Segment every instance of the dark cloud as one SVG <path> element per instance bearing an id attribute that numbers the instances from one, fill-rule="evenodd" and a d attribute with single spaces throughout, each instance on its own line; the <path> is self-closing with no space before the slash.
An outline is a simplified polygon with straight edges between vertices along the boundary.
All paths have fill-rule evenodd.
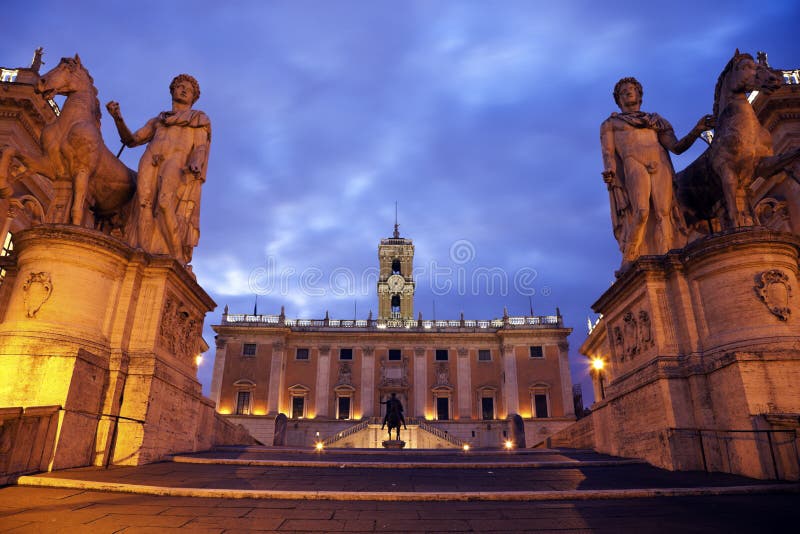
<path id="1" fill-rule="evenodd" d="M 795 2 L 729 3 L 673 2 L 669 4 L 570 2 L 565 7 L 534 2 L 363 2 L 78 2 L 68 8 L 60 2 L 14 2 L 4 5 L 4 66 L 25 65 L 37 45 L 46 47 L 45 69 L 54 66 L 60 57 L 79 53 L 95 78 L 102 101 L 118 100 L 129 123 L 138 126 L 169 105 L 168 83 L 175 74 L 188 71 L 200 80 L 203 95 L 196 106 L 209 114 L 213 124 L 212 152 L 202 208 L 202 237 L 194 262 L 198 278 L 220 304 L 238 312 L 253 311 L 252 272 L 272 259 L 278 272 L 320 270 L 323 296 L 303 295 L 296 277 L 285 294 L 278 289 L 259 297 L 259 312 L 277 312 L 284 303 L 289 315 L 350 317 L 377 308 L 372 286 L 345 296 L 332 294 L 329 275 L 340 267 L 359 275 L 375 265 L 377 241 L 391 232 L 395 201 L 399 201 L 402 234 L 415 239 L 419 267 L 417 308 L 430 318 L 435 303 L 437 317 L 487 318 L 529 311 L 529 297 L 517 291 L 437 294 L 430 286 L 432 264 L 455 267 L 449 252 L 454 242 L 468 240 L 476 255 L 464 268 L 499 268 L 511 276 L 523 269 L 535 269 L 533 305 L 536 313 L 553 313 L 557 305 L 573 328 L 571 357 L 575 380 L 583 382 L 586 400 L 592 399 L 584 365 L 576 350 L 583 340 L 589 306 L 609 284 L 621 258 L 610 231 L 607 194 L 599 175 L 598 124 L 615 108 L 610 91 L 621 76 L 636 75 L 646 87 L 644 109 L 661 112 L 682 134 L 710 109 L 715 78 L 737 46 L 746 51 L 768 50 L 773 65 L 794 68 L 800 59 L 794 33 L 800 10 Z M 112 150 L 119 146 L 112 122 L 104 117 L 104 136 Z M 123 153 L 127 165 L 136 167 L 141 148 Z M 699 146 L 674 162 L 679 169 L 699 154 Z M 201 368 L 201 379 L 208 390 L 211 364 Z M 219 321 L 220 308 L 206 322 Z"/>

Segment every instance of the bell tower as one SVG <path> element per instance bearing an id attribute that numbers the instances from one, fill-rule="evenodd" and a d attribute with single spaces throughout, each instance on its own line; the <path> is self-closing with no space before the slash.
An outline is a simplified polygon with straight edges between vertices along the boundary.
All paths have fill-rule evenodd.
<path id="1" fill-rule="evenodd" d="M 415 286 L 412 275 L 413 267 L 414 246 L 411 240 L 399 236 L 399 225 L 395 221 L 393 237 L 382 239 L 378 248 L 379 266 L 379 276 L 377 287 L 379 303 L 378 310 L 378 320 L 399 319 L 413 319 L 414 311 L 413 301 Z"/>

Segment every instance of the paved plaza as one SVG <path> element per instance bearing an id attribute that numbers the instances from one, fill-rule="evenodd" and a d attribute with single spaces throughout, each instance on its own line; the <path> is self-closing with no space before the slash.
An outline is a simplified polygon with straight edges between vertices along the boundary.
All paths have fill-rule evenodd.
<path id="1" fill-rule="evenodd" d="M 177 457 L 172 461 L 136 467 L 80 468 L 20 478 L 18 485 L 0 488 L 0 532 L 161 532 L 179 529 L 190 532 L 485 532 L 775 532 L 795 524 L 800 498 L 798 484 L 754 480 L 731 475 L 694 472 L 672 473 L 643 464 L 584 451 L 527 450 L 508 453 L 421 451 L 388 454 L 382 451 L 325 451 L 321 454 L 308 451 L 251 448 L 225 450 Z"/>

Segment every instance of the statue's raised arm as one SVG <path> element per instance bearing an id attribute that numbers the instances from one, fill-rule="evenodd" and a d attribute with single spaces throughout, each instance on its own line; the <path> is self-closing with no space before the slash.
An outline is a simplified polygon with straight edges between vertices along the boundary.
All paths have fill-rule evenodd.
<path id="1" fill-rule="evenodd" d="M 124 120 L 117 102 L 112 101 L 107 104 L 107 109 L 114 120 L 123 144 L 130 147 L 148 143 L 139 165 L 139 176 L 137 188 L 137 212 L 133 244 L 150 253 L 166 253 L 185 264 L 191 261 L 192 253 L 199 240 L 199 209 L 201 186 L 206 177 L 211 133 L 210 119 L 202 111 L 191 109 L 200 95 L 199 83 L 192 77 L 182 73 L 171 82 L 172 108 L 151 119 L 136 132 L 131 132 Z"/>

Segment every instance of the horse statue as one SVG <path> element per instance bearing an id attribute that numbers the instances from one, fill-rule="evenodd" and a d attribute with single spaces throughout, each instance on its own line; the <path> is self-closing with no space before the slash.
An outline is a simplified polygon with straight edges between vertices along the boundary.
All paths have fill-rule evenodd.
<path id="1" fill-rule="evenodd" d="M 757 224 L 750 187 L 757 177 L 767 178 L 779 172 L 800 155 L 800 151 L 774 156 L 770 132 L 760 124 L 747 94 L 756 90 L 769 94 L 781 86 L 782 78 L 781 72 L 770 68 L 765 62 L 756 62 L 751 55 L 740 53 L 738 48 L 719 76 L 715 89 L 713 113 L 716 123 L 713 139 L 708 149 L 685 169 L 676 174 L 677 197 L 681 205 L 696 222 L 706 219 L 712 232 L 711 220 L 719 215 L 717 202 L 721 199 L 725 217 L 720 217 L 721 226 L 726 229 Z"/>
<path id="2" fill-rule="evenodd" d="M 101 112 L 96 89 L 92 78 L 77 54 L 72 58 L 62 58 L 57 66 L 39 78 L 34 92 L 49 100 L 54 95 L 67 95 L 58 118 L 43 127 L 39 143 L 41 154 L 31 153 L 15 147 L 4 146 L 0 158 L 0 189 L 10 187 L 11 159 L 16 158 L 24 168 L 12 178 L 18 179 L 25 173 L 41 174 L 54 182 L 68 181 L 71 185 L 71 199 L 68 192 L 60 199 L 57 192 L 55 213 L 48 215 L 50 222 L 86 225 L 85 217 L 87 206 L 94 216 L 94 227 L 103 230 L 123 228 L 129 211 L 128 206 L 136 190 L 136 174 L 111 153 L 103 142 L 100 127 Z"/>
<path id="3" fill-rule="evenodd" d="M 392 429 L 396 429 L 396 440 L 400 440 L 400 430 L 401 424 L 406 427 L 405 420 L 402 414 L 403 410 L 402 403 L 393 392 L 392 397 L 383 402 L 382 400 L 380 404 L 386 404 L 386 414 L 381 428 L 387 425 L 388 429 L 389 439 L 391 442 Z"/>
<path id="4" fill-rule="evenodd" d="M 396 431 L 396 440 L 400 441 L 400 435 L 401 421 L 399 412 L 396 410 L 387 413 L 386 423 L 388 431 L 388 439 L 391 440 L 392 438 L 392 430 L 395 429 Z"/>

